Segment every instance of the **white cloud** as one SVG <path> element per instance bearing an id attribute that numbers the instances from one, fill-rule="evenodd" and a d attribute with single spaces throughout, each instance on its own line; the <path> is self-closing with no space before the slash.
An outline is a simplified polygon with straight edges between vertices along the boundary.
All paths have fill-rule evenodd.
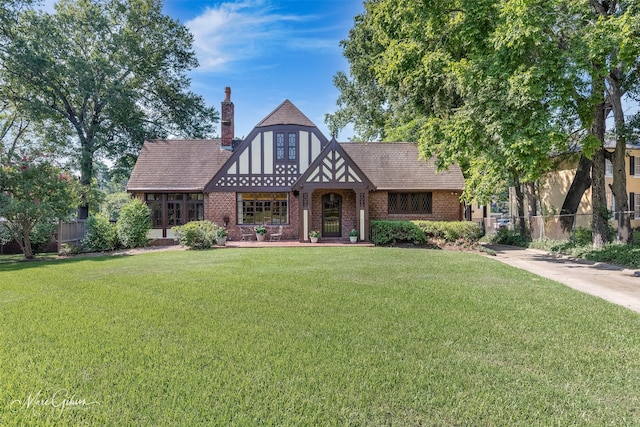
<path id="1" fill-rule="evenodd" d="M 281 13 L 268 2 L 261 0 L 248 0 L 243 2 L 223 3 L 215 7 L 208 8 L 199 16 L 185 23 L 194 36 L 194 46 L 200 62 L 199 71 L 225 71 L 234 63 L 281 53 L 285 50 L 314 50 L 335 46 L 335 42 L 312 37 L 303 29 L 309 25 L 303 25 L 301 29 L 299 24 L 319 19 L 312 15 L 297 15 Z"/>

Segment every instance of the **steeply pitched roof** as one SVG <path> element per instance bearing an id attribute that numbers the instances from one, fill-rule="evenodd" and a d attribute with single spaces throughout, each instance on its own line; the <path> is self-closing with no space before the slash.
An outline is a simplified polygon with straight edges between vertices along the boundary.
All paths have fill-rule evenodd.
<path id="1" fill-rule="evenodd" d="M 303 114 L 292 102 L 287 99 L 279 106 L 274 110 L 257 125 L 256 128 L 277 125 L 299 125 L 303 126 L 316 127 L 314 123 Z"/>
<path id="2" fill-rule="evenodd" d="M 231 155 L 230 151 L 221 148 L 220 140 L 147 140 L 144 144 L 130 178 L 127 187 L 127 191 L 202 191 L 211 178 Z"/>
<path id="3" fill-rule="evenodd" d="M 374 186 L 367 176 L 349 156 L 340 144 L 334 139 L 332 139 L 307 169 L 296 181 L 291 188 L 294 190 L 299 190 L 303 188 L 366 188 L 373 190 Z"/>
<path id="4" fill-rule="evenodd" d="M 412 143 L 340 143 L 350 157 L 368 177 L 378 190 L 462 190 L 464 186 L 464 180 L 461 170 L 457 165 L 451 166 L 446 170 L 438 172 L 434 159 L 425 160 L 420 158 L 417 146 Z"/>

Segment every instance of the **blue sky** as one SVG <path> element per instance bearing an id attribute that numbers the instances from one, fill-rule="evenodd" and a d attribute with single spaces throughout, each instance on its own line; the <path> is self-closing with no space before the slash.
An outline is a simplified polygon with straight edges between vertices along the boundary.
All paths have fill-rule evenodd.
<path id="1" fill-rule="evenodd" d="M 347 38 L 356 15 L 365 11 L 361 0 L 164 0 L 163 5 L 165 13 L 188 27 L 194 36 L 194 47 L 201 66 L 189 74 L 194 92 L 204 97 L 206 103 L 220 111 L 220 104 L 224 97 L 224 88 L 230 85 L 232 92 L 231 98 L 235 107 L 235 135 L 243 139 L 268 114 L 287 98 L 294 103 L 330 139 L 330 135 L 323 116 L 337 109 L 336 102 L 339 92 L 333 85 L 333 76 L 339 71 L 349 71 L 338 42 Z M 345 141 L 354 134 L 351 128 L 345 128 L 338 136 L 339 141 Z M 43 10 L 52 11 L 57 0 L 43 0 Z"/>
<path id="2" fill-rule="evenodd" d="M 362 0 L 260 0 L 224 1 L 204 0 L 200 1 L 164 0 L 164 12 L 186 25 L 195 37 L 194 45 L 200 64 L 199 68 L 190 73 L 193 91 L 204 97 L 208 105 L 213 105 L 219 112 L 225 86 L 230 86 L 235 107 L 235 132 L 237 137 L 244 137 L 260 121 L 283 101 L 289 99 L 318 126 L 325 136 L 330 137 L 323 114 L 334 112 L 339 91 L 333 86 L 333 76 L 339 71 L 349 72 L 339 42 L 347 37 L 355 16 L 363 11 Z M 349 128 L 339 134 L 338 140 L 346 140 L 353 134 Z"/>

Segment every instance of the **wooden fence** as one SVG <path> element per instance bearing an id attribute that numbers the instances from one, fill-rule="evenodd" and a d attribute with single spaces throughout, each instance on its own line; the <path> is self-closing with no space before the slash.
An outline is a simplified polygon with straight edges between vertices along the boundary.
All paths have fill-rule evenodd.
<path id="1" fill-rule="evenodd" d="M 61 246 L 64 244 L 71 244 L 75 246 L 80 246 L 86 232 L 86 219 L 80 219 L 68 222 L 60 222 L 58 228 L 57 243 L 58 241 L 58 252 L 61 253 Z"/>

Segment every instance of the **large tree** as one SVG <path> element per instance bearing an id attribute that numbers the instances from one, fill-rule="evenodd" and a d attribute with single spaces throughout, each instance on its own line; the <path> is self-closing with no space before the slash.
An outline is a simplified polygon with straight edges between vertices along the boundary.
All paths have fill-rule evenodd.
<path id="1" fill-rule="evenodd" d="M 192 46 L 192 36 L 184 26 L 162 13 L 162 2 L 157 0 L 60 0 L 55 6 L 55 13 L 48 13 L 24 6 L 23 2 L 16 0 L 0 8 L 0 14 L 10 17 L 1 23 L 0 64 L 1 98 L 8 99 L 30 120 L 58 127 L 56 133 L 67 145 L 75 144 L 73 159 L 80 172 L 80 183 L 88 187 L 94 176 L 93 165 L 96 158 L 101 157 L 112 160 L 117 168 L 131 169 L 144 139 L 171 136 L 209 137 L 219 116 L 215 110 L 206 106 L 202 98 L 189 90 L 190 81 L 185 74 L 198 65 Z M 86 216 L 87 206 L 80 210 L 80 216 Z"/>
<path id="2" fill-rule="evenodd" d="M 348 39 L 343 42 L 345 55 L 351 64 L 351 79 L 340 73 L 335 80 L 341 91 L 338 112 L 327 119 L 336 127 L 350 118 L 365 137 L 378 134 L 383 139 L 410 139 L 418 141 L 424 156 L 436 155 L 443 167 L 455 161 L 462 166 L 467 180 L 466 199 L 486 202 L 496 184 L 510 182 L 532 183 L 550 167 L 549 156 L 561 151 L 578 140 L 593 163 L 594 179 L 594 244 L 600 245 L 607 239 L 604 219 L 604 142 L 605 120 L 615 84 L 610 79 L 624 75 L 628 84 L 635 78 L 637 51 L 638 12 L 634 1 L 556 0 L 543 4 L 533 1 L 509 0 L 402 1 L 370 0 L 365 3 L 365 13 L 357 17 Z M 611 71 L 620 65 L 623 73 Z"/>
<path id="3" fill-rule="evenodd" d="M 533 182 L 547 166 L 548 152 L 564 145 L 566 141 L 554 120 L 555 97 L 548 91 L 553 83 L 552 76 L 563 64 L 556 55 L 548 53 L 559 50 L 544 34 L 528 32 L 521 19 L 514 23 L 510 21 L 517 13 L 492 0 L 474 1 L 396 1 L 379 0 L 365 2 L 365 13 L 357 18 L 348 40 L 343 42 L 345 55 L 351 64 L 351 81 L 340 73 L 335 80 L 341 91 L 338 113 L 328 119 L 337 124 L 350 117 L 365 136 L 378 134 L 383 139 L 417 140 L 424 157 L 436 156 L 442 168 L 457 161 L 463 168 L 467 182 L 465 199 L 485 202 L 500 189 L 494 186 L 516 181 Z M 551 26 L 548 15 L 540 15 L 538 24 Z"/>

